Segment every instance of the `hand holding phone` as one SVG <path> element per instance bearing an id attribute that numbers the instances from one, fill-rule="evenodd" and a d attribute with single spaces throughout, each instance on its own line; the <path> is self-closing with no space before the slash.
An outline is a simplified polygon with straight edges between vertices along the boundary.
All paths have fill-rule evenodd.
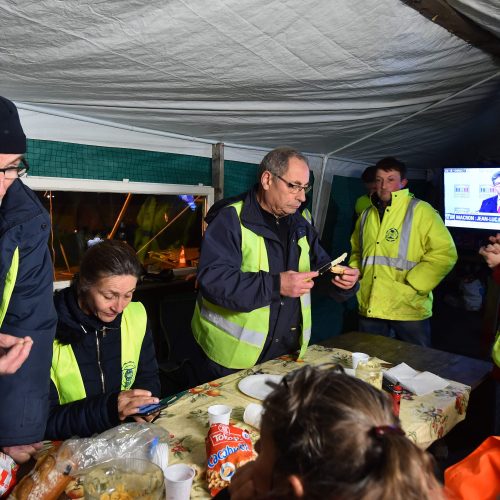
<path id="1" fill-rule="evenodd" d="M 161 399 L 158 403 L 154 404 L 150 404 L 142 405 L 137 412 L 133 416 L 143 417 L 151 415 L 158 412 L 167 407 L 179 399 L 189 391 L 183 391 L 178 394 Z"/>
<path id="2" fill-rule="evenodd" d="M 150 391 L 141 389 L 130 389 L 132 390 L 121 391 L 118 396 L 118 411 L 119 419 L 122 421 L 131 416 L 137 413 L 137 409 L 141 406 L 155 404 L 159 403 L 159 398 L 153 396 Z"/>
<path id="3" fill-rule="evenodd" d="M 149 416 L 160 411 L 165 408 L 169 405 L 169 397 L 161 400 L 155 404 L 149 404 L 143 405 L 139 407 L 137 412 L 130 416 L 139 417 L 144 417 Z"/>

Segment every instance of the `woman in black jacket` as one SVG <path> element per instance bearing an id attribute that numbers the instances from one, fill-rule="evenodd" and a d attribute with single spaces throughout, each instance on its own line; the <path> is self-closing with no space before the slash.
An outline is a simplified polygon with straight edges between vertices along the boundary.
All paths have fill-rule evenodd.
<path id="1" fill-rule="evenodd" d="M 106 240 L 89 248 L 83 258 L 80 269 L 71 286 L 55 294 L 55 304 L 58 315 L 58 320 L 51 372 L 50 409 L 45 438 L 61 440 L 74 436 L 85 437 L 101 432 L 116 425 L 137 413 L 139 406 L 158 402 L 160 384 L 152 334 L 147 321 L 146 311 L 140 302 L 130 302 L 142 269 L 132 248 L 122 241 Z M 135 416 L 136 421 L 151 420 L 153 416 L 142 418 Z"/>

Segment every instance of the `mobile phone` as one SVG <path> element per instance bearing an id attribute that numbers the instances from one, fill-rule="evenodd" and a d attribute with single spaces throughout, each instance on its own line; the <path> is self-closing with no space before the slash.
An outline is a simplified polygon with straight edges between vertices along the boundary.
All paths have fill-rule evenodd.
<path id="1" fill-rule="evenodd" d="M 151 415 L 167 407 L 170 403 L 170 398 L 166 398 L 161 400 L 155 404 L 149 404 L 143 405 L 139 407 L 137 413 L 131 416 L 138 416 L 142 417 Z"/>
<path id="2" fill-rule="evenodd" d="M 176 401 L 188 391 L 182 391 L 181 393 L 161 399 L 158 403 L 152 404 L 148 404 L 140 406 L 135 414 L 130 416 L 138 416 L 142 417 L 151 415 L 158 412 L 167 407 L 171 404 Z"/>

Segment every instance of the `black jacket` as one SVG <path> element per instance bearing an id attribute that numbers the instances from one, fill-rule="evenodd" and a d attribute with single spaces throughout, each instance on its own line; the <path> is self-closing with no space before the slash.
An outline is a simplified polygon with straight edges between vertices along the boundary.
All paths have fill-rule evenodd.
<path id="1" fill-rule="evenodd" d="M 70 287 L 55 293 L 55 305 L 59 317 L 56 335 L 56 339 L 65 344 L 71 344 L 82 376 L 87 398 L 60 406 L 57 390 L 53 382 L 50 382 L 50 409 L 45 438 L 61 440 L 73 436 L 86 437 L 103 431 L 119 424 L 117 400 L 121 387 L 122 372 L 121 367 L 121 313 L 112 323 L 103 323 L 96 317 L 87 315 L 79 308 L 74 288 Z M 152 334 L 148 324 L 141 350 L 137 372 L 133 388 L 149 390 L 157 397 L 160 392 L 160 384 Z M 99 351 L 100 369 L 97 355 Z"/>
<path id="2" fill-rule="evenodd" d="M 34 341 L 28 358 L 15 374 L 0 376 L 0 447 L 33 443 L 43 439 L 48 409 L 49 377 L 53 341 L 57 319 L 53 303 L 53 267 L 47 242 L 50 234 L 50 218 L 34 192 L 17 179 L 12 183 L 2 201 L 0 208 L 0 298 L 5 294 L 5 279 L 10 267 L 15 249 L 19 247 L 19 266 L 15 284 L 5 316 L 0 324 L 0 332 L 20 337 L 30 336 Z"/>

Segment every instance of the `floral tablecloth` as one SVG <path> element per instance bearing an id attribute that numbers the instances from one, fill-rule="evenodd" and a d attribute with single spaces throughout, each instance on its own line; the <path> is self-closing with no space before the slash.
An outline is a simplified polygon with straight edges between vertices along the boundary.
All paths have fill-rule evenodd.
<path id="1" fill-rule="evenodd" d="M 193 388 L 172 405 L 164 410 L 156 422 L 169 431 L 171 439 L 169 463 L 184 463 L 193 465 L 198 472 L 192 487 L 191 498 L 210 498 L 204 475 L 206 461 L 205 440 L 208 430 L 208 421 L 207 408 L 213 404 L 226 404 L 232 407 L 231 423 L 244 427 L 248 430 L 254 443 L 259 437 L 259 432 L 243 423 L 243 413 L 246 406 L 256 400 L 241 393 L 238 388 L 238 382 L 243 378 L 257 373 L 276 374 L 284 374 L 298 368 L 304 364 L 339 363 L 346 367 L 352 367 L 351 353 L 344 350 L 315 345 L 309 347 L 303 360 L 297 361 L 291 356 L 284 356 L 205 384 Z M 425 448 L 451 430 L 456 424 L 464 419 L 470 393 L 470 387 L 450 380 L 449 386 L 424 396 L 404 395 L 401 401 L 400 414 L 401 423 L 406 435 L 420 447 Z"/>

